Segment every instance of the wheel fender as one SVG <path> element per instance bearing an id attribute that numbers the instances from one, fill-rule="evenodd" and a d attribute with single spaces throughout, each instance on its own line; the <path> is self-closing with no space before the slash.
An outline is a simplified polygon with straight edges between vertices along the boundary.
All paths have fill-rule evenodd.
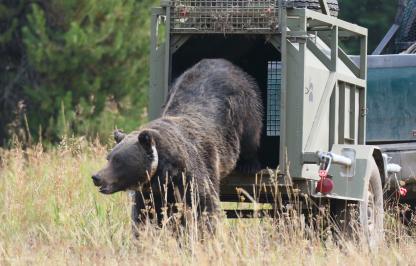
<path id="1" fill-rule="evenodd" d="M 379 170 L 382 183 L 383 187 L 384 187 L 386 181 L 387 175 L 387 170 L 385 166 L 384 160 L 380 148 L 376 146 L 373 146 L 373 157 L 376 163 Z"/>
<path id="2" fill-rule="evenodd" d="M 367 194 L 366 193 L 371 173 L 373 157 L 380 169 L 379 163 L 376 162 L 380 160 L 381 152 L 376 146 L 366 145 L 351 145 L 337 144 L 333 146 L 331 151 L 337 154 L 341 154 L 343 148 L 349 148 L 355 150 L 356 154 L 355 167 L 355 175 L 352 177 L 346 177 L 341 175 L 343 166 L 333 164 L 330 169 L 329 173 L 332 177 L 334 184 L 334 189 L 332 195 L 329 197 L 333 198 L 362 201 Z M 382 177 L 384 175 L 380 173 Z"/>

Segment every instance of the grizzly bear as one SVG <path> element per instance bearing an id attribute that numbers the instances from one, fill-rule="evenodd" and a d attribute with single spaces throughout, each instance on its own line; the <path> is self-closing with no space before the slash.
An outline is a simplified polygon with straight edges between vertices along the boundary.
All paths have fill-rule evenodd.
<path id="1" fill-rule="evenodd" d="M 144 222 L 143 210 L 152 209 L 158 221 L 162 219 L 162 207 L 181 200 L 188 206 L 196 206 L 198 213 L 205 212 L 212 215 L 219 214 L 219 202 L 220 180 L 225 177 L 237 167 L 239 171 L 254 172 L 260 168 L 257 155 L 261 135 L 263 110 L 260 92 L 253 78 L 238 67 L 223 59 L 204 59 L 180 75 L 171 88 L 160 118 L 150 122 L 139 129 L 127 135 L 118 131 L 113 134 L 117 143 L 107 156 L 108 165 L 92 177 L 94 184 L 100 187 L 100 192 L 106 194 L 127 190 L 135 191 L 135 205 L 132 216 L 135 222 Z M 195 202 L 192 198 L 190 190 L 197 194 Z M 192 190 L 191 183 L 195 186 Z M 151 197 L 153 202 L 149 203 Z"/>

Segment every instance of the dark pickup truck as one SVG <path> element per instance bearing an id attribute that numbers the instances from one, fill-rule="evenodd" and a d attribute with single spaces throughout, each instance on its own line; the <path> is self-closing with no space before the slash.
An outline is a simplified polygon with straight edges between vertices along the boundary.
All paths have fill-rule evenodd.
<path id="1" fill-rule="evenodd" d="M 416 55 L 408 54 L 395 54 L 391 55 L 380 55 L 368 56 L 367 112 L 367 143 L 377 145 L 391 158 L 389 162 L 399 164 L 402 168 L 398 178 L 402 185 L 407 188 L 408 192 L 406 198 L 416 198 Z"/>

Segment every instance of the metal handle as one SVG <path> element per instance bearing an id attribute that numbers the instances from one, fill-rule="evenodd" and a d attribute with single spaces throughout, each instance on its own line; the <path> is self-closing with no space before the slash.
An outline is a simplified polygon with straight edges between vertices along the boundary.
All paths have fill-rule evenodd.
<path id="1" fill-rule="evenodd" d="M 347 166 L 351 166 L 353 162 L 352 161 L 350 158 L 340 155 L 336 154 L 332 152 L 326 152 L 318 151 L 317 153 L 320 159 L 322 160 L 328 158 L 328 157 L 331 158 L 332 163 Z"/>

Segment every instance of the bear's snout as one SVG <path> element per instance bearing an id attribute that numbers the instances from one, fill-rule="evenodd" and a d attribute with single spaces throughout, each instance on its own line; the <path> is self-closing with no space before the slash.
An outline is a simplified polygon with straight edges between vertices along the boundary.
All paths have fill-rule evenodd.
<path id="1" fill-rule="evenodd" d="M 99 171 L 99 172 L 91 176 L 93 182 L 95 186 L 99 187 L 99 192 L 103 193 L 104 194 L 111 194 L 119 191 L 122 190 L 122 186 L 119 185 L 121 184 L 115 182 L 110 179 L 108 173 L 105 171 Z"/>
<path id="2" fill-rule="evenodd" d="M 92 179 L 95 186 L 101 186 L 101 182 L 100 177 L 96 174 L 94 175 L 92 175 Z"/>

